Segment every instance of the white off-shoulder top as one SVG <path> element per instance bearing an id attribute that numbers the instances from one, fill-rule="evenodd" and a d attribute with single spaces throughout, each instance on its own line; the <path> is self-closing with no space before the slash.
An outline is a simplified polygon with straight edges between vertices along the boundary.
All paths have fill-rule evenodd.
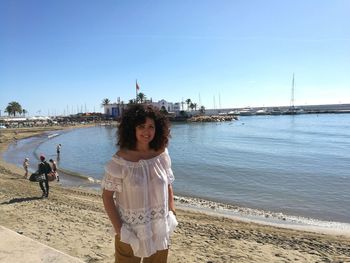
<path id="1" fill-rule="evenodd" d="M 153 254 L 157 251 L 167 249 L 170 244 L 170 235 L 174 230 L 178 223 L 173 213 L 169 211 L 168 202 L 168 184 L 172 184 L 174 180 L 174 176 L 171 167 L 171 160 L 167 148 L 164 152 L 153 158 L 136 162 L 128 161 L 116 155 L 109 161 L 105 167 L 105 175 L 102 181 L 102 188 L 114 192 L 115 201 L 118 205 L 118 210 L 123 224 L 121 230 L 120 238 L 122 242 L 130 244 L 136 257 L 147 257 Z"/>

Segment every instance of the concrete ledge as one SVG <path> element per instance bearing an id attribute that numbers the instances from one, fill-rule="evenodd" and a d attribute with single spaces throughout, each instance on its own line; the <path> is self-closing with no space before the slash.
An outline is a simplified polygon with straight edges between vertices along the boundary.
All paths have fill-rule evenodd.
<path id="1" fill-rule="evenodd" d="M 56 263 L 60 262 L 71 263 L 81 263 L 85 261 L 75 258 L 39 242 L 19 234 L 13 231 L 2 226 L 0 226 L 0 262 L 33 263 L 43 262 L 44 263 Z"/>

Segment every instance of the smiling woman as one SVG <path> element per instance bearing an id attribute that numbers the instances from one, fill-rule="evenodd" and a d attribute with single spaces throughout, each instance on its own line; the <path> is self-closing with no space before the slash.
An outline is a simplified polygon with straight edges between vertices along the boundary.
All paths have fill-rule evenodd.
<path id="1" fill-rule="evenodd" d="M 141 258 L 145 258 L 143 262 L 167 262 L 168 248 L 170 244 L 170 235 L 174 230 L 177 224 L 175 213 L 173 190 L 172 185 L 174 177 L 171 167 L 171 162 L 167 148 L 169 134 L 169 123 L 165 116 L 157 109 L 149 105 L 136 104 L 130 106 L 123 114 L 118 130 L 118 144 L 121 148 L 105 167 L 105 176 L 102 182 L 104 207 L 115 230 L 115 254 L 117 262 L 140 262 Z"/>
<path id="2" fill-rule="evenodd" d="M 148 117 L 146 117 L 145 123 L 140 125 L 136 126 L 136 139 L 138 142 L 140 147 L 146 149 L 147 149 L 150 142 L 154 139 L 155 133 L 155 124 L 154 120 Z"/>
<path id="3" fill-rule="evenodd" d="M 169 128 L 169 120 L 157 109 L 150 105 L 138 104 L 130 106 L 128 110 L 124 112 L 118 131 L 118 144 L 121 149 L 125 149 L 136 150 L 137 143 L 136 136 L 136 131 L 142 129 L 147 127 L 145 126 L 152 126 L 150 122 L 146 123 L 147 119 L 154 121 L 155 136 L 150 142 L 150 148 L 156 151 L 166 147 L 168 143 L 170 131 Z"/>

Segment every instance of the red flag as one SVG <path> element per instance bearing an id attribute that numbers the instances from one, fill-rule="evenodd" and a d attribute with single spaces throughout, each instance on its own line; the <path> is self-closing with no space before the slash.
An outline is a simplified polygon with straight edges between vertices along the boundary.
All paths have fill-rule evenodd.
<path id="1" fill-rule="evenodd" d="M 136 91 L 139 91 L 140 88 L 136 80 Z"/>

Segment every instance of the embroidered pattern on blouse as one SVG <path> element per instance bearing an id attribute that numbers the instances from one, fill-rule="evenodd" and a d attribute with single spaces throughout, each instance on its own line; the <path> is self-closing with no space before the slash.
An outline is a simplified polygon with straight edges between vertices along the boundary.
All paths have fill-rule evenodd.
<path id="1" fill-rule="evenodd" d="M 122 192 L 122 180 L 119 178 L 113 176 L 107 173 L 106 172 L 105 176 L 102 181 L 101 186 L 107 190 L 112 191 Z"/>
<path id="2" fill-rule="evenodd" d="M 148 209 L 150 210 L 143 210 L 145 209 L 139 210 L 134 210 L 124 209 L 120 207 L 119 208 L 120 214 L 123 222 L 124 222 L 131 225 L 143 225 L 147 224 L 153 220 L 166 217 L 165 216 L 165 207 L 163 206 L 159 206 L 159 207 Z"/>

